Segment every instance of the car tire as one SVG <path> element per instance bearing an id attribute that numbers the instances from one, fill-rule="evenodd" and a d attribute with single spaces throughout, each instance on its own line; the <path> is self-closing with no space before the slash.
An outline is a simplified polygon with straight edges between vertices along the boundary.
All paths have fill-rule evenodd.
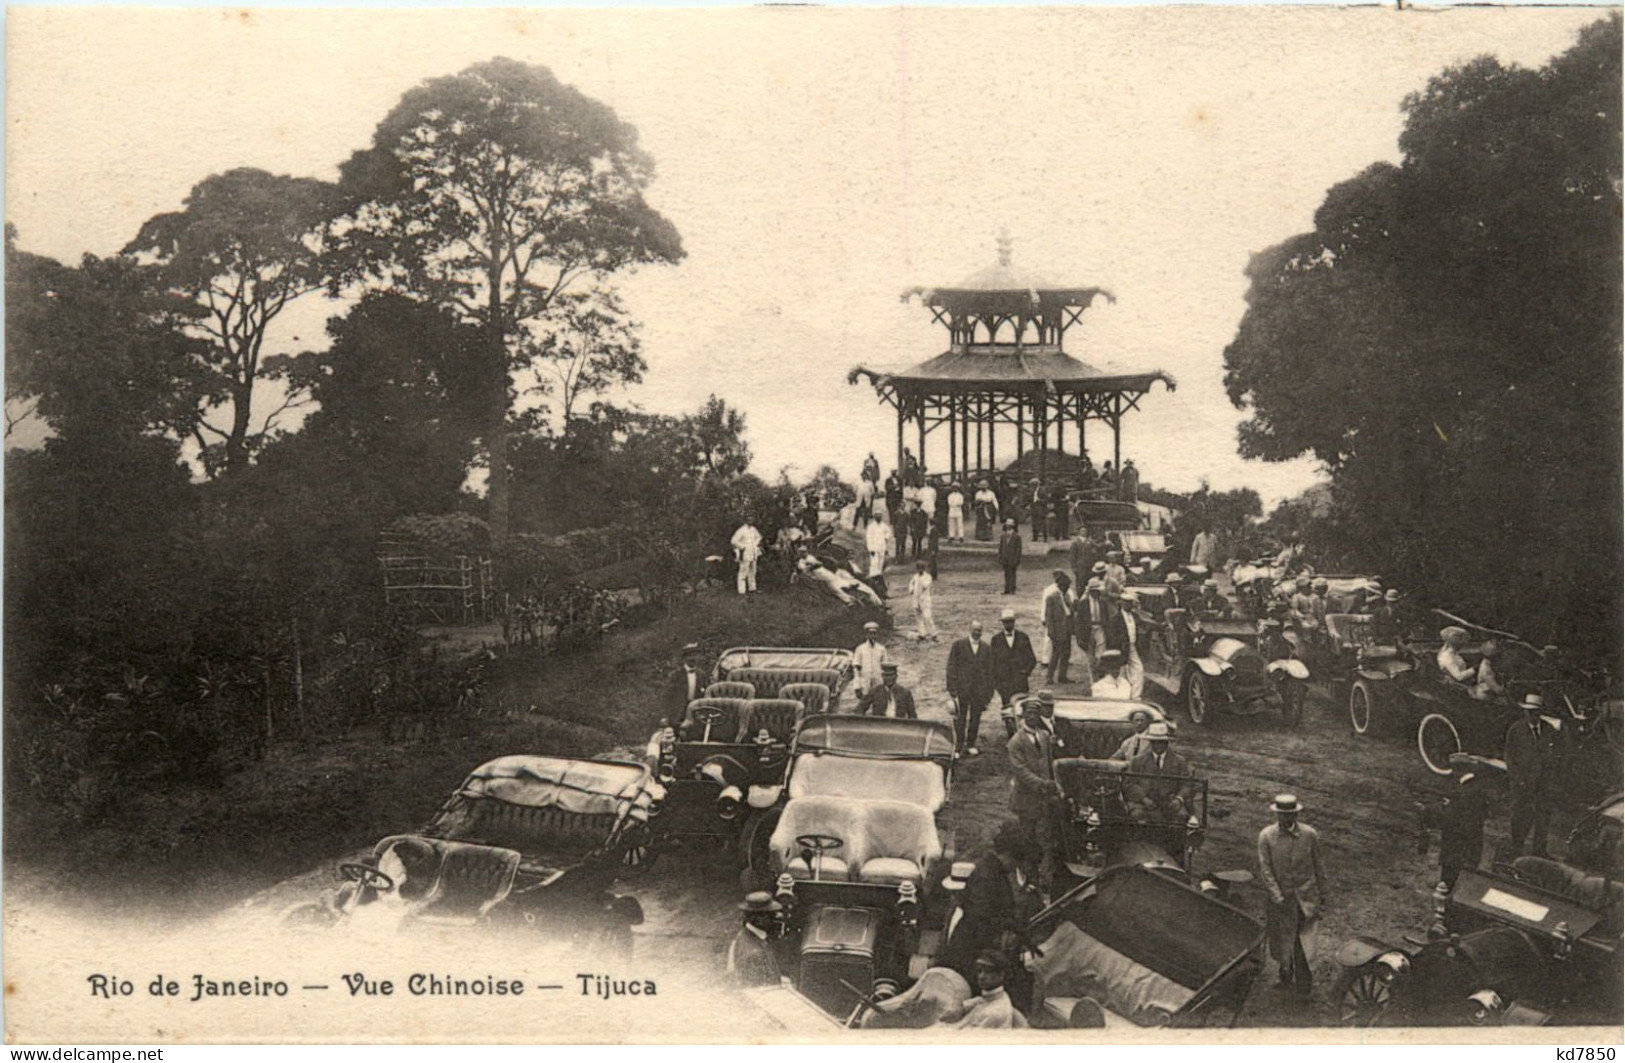
<path id="1" fill-rule="evenodd" d="M 1187 713 L 1192 723 L 1202 727 L 1210 721 L 1213 710 L 1213 692 L 1209 677 L 1198 670 L 1192 669 L 1187 676 L 1185 686 L 1185 705 Z"/>
<path id="2" fill-rule="evenodd" d="M 1379 716 L 1379 701 L 1375 685 L 1367 679 L 1361 678 L 1354 681 L 1349 692 L 1348 706 L 1351 728 L 1356 735 L 1368 737 L 1378 734 Z"/>
<path id="3" fill-rule="evenodd" d="M 1449 776 L 1453 773 L 1449 761 L 1449 755 L 1463 751 L 1459 731 L 1448 717 L 1438 713 L 1432 713 L 1423 717 L 1418 725 L 1416 742 L 1418 750 L 1424 762 L 1432 773 L 1442 776 Z"/>

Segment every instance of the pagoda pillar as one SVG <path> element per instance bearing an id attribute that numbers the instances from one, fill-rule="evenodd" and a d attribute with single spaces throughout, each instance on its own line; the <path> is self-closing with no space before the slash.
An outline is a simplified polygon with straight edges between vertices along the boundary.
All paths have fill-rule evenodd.
<path id="1" fill-rule="evenodd" d="M 897 410 L 896 451 L 896 463 L 895 467 L 900 477 L 904 466 L 903 460 L 904 438 L 905 410 L 900 395 Z"/>

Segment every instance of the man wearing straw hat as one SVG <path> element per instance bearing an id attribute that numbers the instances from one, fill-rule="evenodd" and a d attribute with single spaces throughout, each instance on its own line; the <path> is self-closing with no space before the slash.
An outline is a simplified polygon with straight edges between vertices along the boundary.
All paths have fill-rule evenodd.
<path id="1" fill-rule="evenodd" d="M 772 946 L 782 905 L 766 892 L 751 892 L 737 907 L 744 913 L 742 924 L 730 944 L 727 953 L 727 971 L 741 987 L 776 986 L 780 985 L 780 970 Z"/>
<path id="2" fill-rule="evenodd" d="M 1015 594 L 1017 572 L 1022 560 L 1023 544 L 1014 519 L 1008 517 L 1004 522 L 1004 531 L 998 546 L 998 556 L 1004 577 L 1003 595 Z"/>
<path id="3" fill-rule="evenodd" d="M 987 950 L 1003 948 L 1008 936 L 1018 931 L 1023 923 L 1017 910 L 1017 891 L 1024 884 L 1023 877 L 1032 857 L 1031 844 L 1026 830 L 1018 822 L 1005 822 L 995 833 L 989 850 L 981 854 L 968 874 L 957 874 L 964 865 L 955 865 L 955 873 L 943 883 L 946 889 L 963 891 L 945 929 L 946 943 L 937 960 L 937 964 L 955 969 L 974 985 L 974 959 Z"/>
<path id="4" fill-rule="evenodd" d="M 1327 895 L 1317 832 L 1309 825 L 1299 822 L 1300 803 L 1293 794 L 1279 794 L 1271 805 L 1277 822 L 1262 829 L 1258 837 L 1259 880 L 1267 892 L 1267 938 L 1270 955 L 1277 964 L 1280 983 L 1290 985 L 1301 998 L 1309 995 L 1320 921 Z"/>
<path id="5" fill-rule="evenodd" d="M 1519 702 L 1525 718 L 1512 724 L 1506 732 L 1504 754 L 1511 799 L 1510 839 L 1516 855 L 1524 853 L 1526 840 L 1532 840 L 1529 855 L 1545 856 L 1548 829 L 1554 793 L 1563 785 L 1561 758 L 1563 735 L 1560 718 L 1546 712 L 1543 696 L 1530 692 Z"/>

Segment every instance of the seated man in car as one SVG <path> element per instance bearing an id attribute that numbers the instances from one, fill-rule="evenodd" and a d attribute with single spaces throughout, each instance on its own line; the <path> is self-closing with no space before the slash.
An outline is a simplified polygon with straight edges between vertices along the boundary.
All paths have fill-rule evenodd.
<path id="1" fill-rule="evenodd" d="M 1203 580 L 1201 597 L 1192 605 L 1192 613 L 1201 619 L 1218 619 L 1229 618 L 1233 611 L 1229 600 L 1220 593 L 1217 581 L 1213 579 Z"/>
<path id="2" fill-rule="evenodd" d="M 1260 621 L 1260 636 L 1259 651 L 1266 662 L 1290 659 L 1294 656 L 1294 648 L 1284 635 L 1282 622 L 1272 617 Z"/>
<path id="3" fill-rule="evenodd" d="M 1170 750 L 1173 736 L 1167 724 L 1159 721 L 1150 725 L 1147 732 L 1151 747 L 1128 763 L 1124 794 L 1131 818 L 1137 822 L 1184 822 L 1191 814 L 1193 797 L 1188 760 Z"/>
<path id="4" fill-rule="evenodd" d="M 1289 600 L 1293 623 L 1300 632 L 1309 632 L 1315 627 L 1314 610 L 1314 599 L 1311 592 L 1312 580 L 1308 575 L 1299 575 L 1294 582 L 1295 589 Z"/>
<path id="5" fill-rule="evenodd" d="M 1092 697 L 1105 699 L 1132 700 L 1132 692 L 1129 680 L 1119 674 L 1123 664 L 1123 654 L 1116 649 L 1102 651 L 1096 659 L 1095 666 L 1099 672 L 1092 681 Z"/>
<path id="6" fill-rule="evenodd" d="M 1437 665 L 1442 675 L 1459 684 L 1471 684 L 1476 682 L 1476 672 L 1466 661 L 1462 652 L 1468 641 L 1468 631 L 1458 626 L 1450 626 L 1441 630 L 1439 634 L 1443 644 L 1436 654 Z"/>
<path id="7" fill-rule="evenodd" d="M 989 950 L 977 957 L 975 964 L 976 986 L 981 994 L 966 1001 L 966 1009 L 962 1017 L 952 1024 L 955 1029 L 1008 1029 L 1027 1025 L 1014 1007 L 1005 988 L 1007 961 L 1003 953 L 995 950 Z"/>
<path id="8" fill-rule="evenodd" d="M 1492 639 L 1484 642 L 1481 648 L 1482 656 L 1476 674 L 1472 692 L 1475 699 L 1484 700 L 1491 700 L 1501 695 L 1505 691 L 1491 661 L 1500 654 L 1500 643 Z"/>

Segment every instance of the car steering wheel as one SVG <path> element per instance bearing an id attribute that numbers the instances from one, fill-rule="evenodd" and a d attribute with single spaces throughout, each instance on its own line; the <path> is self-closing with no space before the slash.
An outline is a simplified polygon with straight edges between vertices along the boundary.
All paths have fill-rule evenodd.
<path id="1" fill-rule="evenodd" d="M 709 731 L 723 719 L 726 713 L 722 707 L 713 705 L 696 708 L 691 714 L 693 721 L 702 727 L 702 740 L 709 738 Z"/>
<path id="2" fill-rule="evenodd" d="M 796 837 L 796 842 L 799 847 L 820 853 L 835 850 L 843 847 L 844 841 L 837 837 L 819 834 L 809 834 Z"/>
<path id="3" fill-rule="evenodd" d="M 381 893 L 387 893 L 395 889 L 395 883 L 392 877 L 371 865 L 350 862 L 340 864 L 337 869 L 342 880 L 359 883 L 363 888 L 372 888 Z"/>

